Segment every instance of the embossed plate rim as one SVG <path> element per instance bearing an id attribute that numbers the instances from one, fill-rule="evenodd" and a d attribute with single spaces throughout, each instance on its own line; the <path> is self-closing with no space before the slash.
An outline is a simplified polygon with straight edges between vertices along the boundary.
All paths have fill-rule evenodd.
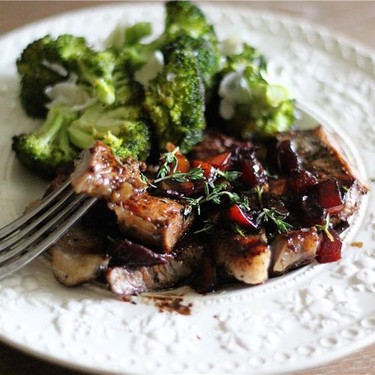
<path id="1" fill-rule="evenodd" d="M 57 285 L 49 271 L 42 262 L 36 262 L 21 273 L 0 283 L 0 301 L 5 308 L 0 315 L 0 336 L 3 341 L 38 357 L 76 369 L 100 373 L 148 373 L 229 372 L 233 373 L 254 372 L 261 373 L 290 371 L 315 366 L 349 353 L 375 341 L 375 319 L 368 311 L 362 315 L 355 308 L 364 307 L 362 298 L 371 292 L 371 283 L 366 281 L 370 274 L 363 274 L 361 262 L 375 262 L 372 250 L 361 256 L 348 249 L 341 264 L 315 267 L 307 278 L 305 271 L 293 280 L 294 286 L 282 302 L 275 297 L 276 291 L 266 286 L 255 293 L 243 291 L 229 292 L 209 298 L 189 296 L 186 301 L 194 300 L 193 314 L 187 317 L 157 312 L 153 304 L 140 297 L 134 299 L 135 306 L 114 300 L 104 292 L 92 287 L 70 290 Z M 293 43 L 309 52 L 315 47 L 314 52 L 324 57 L 349 64 L 349 72 L 371 75 L 375 70 L 375 55 L 365 48 L 304 21 L 267 12 L 256 12 L 249 9 L 234 10 L 213 4 L 202 4 L 211 18 L 229 27 L 235 25 L 253 31 L 254 42 L 277 39 Z M 98 24 L 103 25 L 107 19 L 116 20 L 127 9 L 133 16 L 140 6 L 135 4 L 119 4 L 72 12 L 29 25 L 1 37 L 0 44 L 11 52 L 0 65 L 9 67 L 22 46 L 49 30 L 57 34 L 65 30 L 81 30 L 72 24 L 78 20 L 83 22 L 84 33 L 90 33 L 94 28 L 95 40 L 102 38 L 106 30 L 112 29 L 113 25 L 99 29 L 90 19 L 90 15 L 95 15 Z M 0 104 L 5 113 L 0 114 L 1 121 L 25 122 L 17 130 L 35 123 L 18 114 L 12 118 L 11 111 L 19 111 L 19 106 L 14 104 L 16 89 L 11 78 L 9 92 L 0 85 Z M 12 200 L 21 194 L 16 191 L 13 195 L 0 186 L 0 199 L 10 207 L 1 219 L 6 220 L 15 216 L 23 205 Z M 312 111 L 321 114 L 325 123 L 336 124 L 337 116 L 322 111 L 318 100 L 326 100 L 324 96 L 315 100 L 302 95 L 301 101 Z M 14 172 L 14 156 L 10 156 L 9 144 L 2 141 L 4 146 L 0 152 L 2 163 L 8 162 L 6 179 L 13 178 L 13 174 L 26 173 L 21 169 Z M 339 330 L 329 329 L 336 321 L 329 322 L 329 310 L 334 302 L 342 315 L 342 325 Z M 343 289 L 339 276 L 353 271 L 352 266 L 358 263 L 348 292 Z M 107 343 L 112 341 L 124 345 L 124 350 L 112 352 L 95 341 L 98 337 Z M 294 347 L 283 346 L 278 340 L 289 336 L 304 343 L 293 352 Z M 161 13 L 159 4 L 146 4 L 140 12 L 145 15 L 152 8 L 155 17 Z M 206 353 L 204 357 L 185 344 L 189 340 Z M 318 331 L 328 326 L 328 333 L 311 337 L 315 324 Z M 375 155 L 375 150 L 360 150 L 360 159 Z M 322 70 L 310 84 L 322 84 L 321 79 L 326 71 Z M 350 292 L 358 299 L 357 305 L 347 305 Z M 5 138 L 9 139 L 15 129 L 2 129 Z M 129 336 L 121 341 L 116 332 L 119 328 Z M 144 352 L 151 348 L 155 353 L 145 362 Z M 375 225 L 372 219 L 367 221 L 370 237 Z M 321 290 L 306 287 L 306 280 L 316 284 Z M 302 92 L 303 82 L 296 79 L 296 90 Z M 281 315 L 269 311 L 278 306 L 283 309 Z M 240 335 L 242 329 L 257 345 Z M 327 284 L 321 285 L 311 276 L 318 276 Z M 314 319 L 320 312 L 317 308 L 324 310 L 321 319 Z M 8 75 L 13 78 L 15 73 L 13 64 Z M 38 192 L 41 186 L 36 183 L 31 189 Z M 366 171 L 373 177 L 375 172 L 366 167 Z M 355 153 L 359 140 L 354 136 Z M 130 358 L 136 349 L 139 358 Z M 373 203 L 372 194 L 365 202 Z M 297 334 L 289 331 L 291 323 Z M 43 326 L 41 319 L 46 319 L 48 325 Z M 368 219 L 370 208 L 363 214 Z M 269 345 L 276 340 L 275 350 Z M 221 363 L 216 360 L 218 354 L 222 357 Z M 276 58 L 275 68 L 281 69 Z M 341 87 L 331 87 L 340 93 Z M 27 309 L 28 315 L 22 314 L 22 309 Z M 270 358 L 259 354 L 263 350 Z M 273 336 L 267 329 L 276 331 Z M 299 322 L 290 322 L 292 317 Z M 260 323 L 254 328 L 254 321 Z"/>

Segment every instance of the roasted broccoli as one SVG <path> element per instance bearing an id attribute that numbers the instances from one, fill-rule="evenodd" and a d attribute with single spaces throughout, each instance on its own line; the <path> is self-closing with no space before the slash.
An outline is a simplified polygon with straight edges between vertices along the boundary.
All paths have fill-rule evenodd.
<path id="1" fill-rule="evenodd" d="M 279 132 L 289 130 L 294 122 L 294 102 L 290 97 L 286 88 L 280 85 L 268 83 L 266 79 L 266 60 L 257 50 L 245 44 L 242 53 L 232 56 L 228 56 L 223 69 L 220 74 L 222 76 L 218 93 L 221 99 L 219 112 L 221 116 L 225 121 L 224 125 L 228 131 L 241 137 L 246 138 L 255 134 L 262 136 L 269 136 Z"/>
<path id="2" fill-rule="evenodd" d="M 225 62 L 223 67 L 220 73 L 221 75 L 226 74 L 232 72 L 238 72 L 248 67 L 252 69 L 254 77 L 258 78 L 265 74 L 267 70 L 267 61 L 264 55 L 257 49 L 243 42 L 241 53 L 226 56 Z"/>
<path id="3" fill-rule="evenodd" d="M 133 79 L 133 73 L 128 70 L 124 61 L 112 49 L 96 52 L 87 46 L 84 39 L 63 34 L 54 41 L 48 36 L 33 43 L 26 48 L 18 62 L 18 69 L 22 77 L 22 89 L 20 95 L 27 105 L 25 109 L 29 112 L 29 96 L 38 98 L 39 109 L 35 114 L 41 115 L 48 110 L 46 120 L 36 133 L 14 136 L 13 147 L 21 161 L 36 172 L 45 176 L 52 176 L 61 165 L 74 159 L 80 150 L 90 146 L 97 140 L 102 140 L 110 146 L 115 154 L 121 157 L 130 156 L 141 159 L 146 159 L 150 146 L 150 136 L 147 122 L 141 108 L 144 97 L 144 87 Z M 136 42 L 136 30 L 133 28 L 133 33 L 127 37 Z M 40 72 L 35 78 L 32 71 L 35 65 L 35 72 Z"/>
<path id="4" fill-rule="evenodd" d="M 163 72 L 158 74 L 156 78 L 150 82 L 149 86 L 146 92 L 145 106 L 154 124 L 154 128 L 158 141 L 160 149 L 164 150 L 167 143 L 170 142 L 179 146 L 182 152 L 187 152 L 197 143 L 202 139 L 205 126 L 205 121 L 204 112 L 205 108 L 204 97 L 204 87 L 202 79 L 199 72 L 197 60 L 192 51 L 186 50 L 175 50 L 169 57 L 168 62 L 165 66 Z"/>
<path id="5" fill-rule="evenodd" d="M 26 47 L 17 61 L 17 70 L 21 77 L 21 84 L 20 97 L 21 103 L 27 114 L 32 117 L 44 117 L 47 112 L 46 103 L 50 100 L 45 93 L 46 88 L 55 84 L 68 78 L 68 71 L 55 61 L 45 57 L 50 54 L 49 47 L 53 42 L 50 36 L 46 36 L 33 42 Z"/>
<path id="6" fill-rule="evenodd" d="M 208 22 L 204 13 L 193 2 L 181 0 L 183 1 L 171 1 L 166 4 L 166 16 L 165 29 L 164 33 L 168 41 L 171 41 L 181 34 L 189 36 L 196 39 L 202 37 L 205 39 L 210 41 L 212 46 L 216 48 L 218 45 L 216 34 L 213 26 Z"/>
<path id="7" fill-rule="evenodd" d="M 202 37 L 194 38 L 188 35 L 182 34 L 164 46 L 162 50 L 166 63 L 168 63 L 170 54 L 177 50 L 181 51 L 186 50 L 192 51 L 196 57 L 200 74 L 203 80 L 206 90 L 211 89 L 215 83 L 215 76 L 219 69 L 220 60 L 221 56 L 217 48 L 212 45 L 211 41 Z"/>
<path id="8" fill-rule="evenodd" d="M 141 22 L 129 27 L 116 29 L 107 42 L 108 48 L 117 55 L 117 58 L 128 71 L 133 73 L 138 70 L 147 63 L 156 51 L 160 50 L 165 43 L 164 33 L 158 38 L 149 43 L 143 43 L 142 39 L 152 33 L 152 28 L 150 23 L 145 23 Z"/>
<path id="9" fill-rule="evenodd" d="M 150 151 L 150 132 L 147 120 L 143 118 L 142 109 L 136 106 L 121 106 L 114 108 L 109 108 L 99 104 L 87 109 L 82 116 L 72 123 L 68 130 L 70 140 L 74 146 L 80 149 L 84 149 L 90 147 L 95 141 L 100 140 L 107 144 L 118 157 L 130 157 L 145 161 Z"/>
<path id="10" fill-rule="evenodd" d="M 205 15 L 198 7 L 191 2 L 187 1 L 171 1 L 166 4 L 166 19 L 164 32 L 157 38 L 147 44 L 140 43 L 141 39 L 151 34 L 151 25 L 147 23 L 138 23 L 133 26 L 127 28 L 121 32 L 119 37 L 112 39 L 111 44 L 116 46 L 123 60 L 127 62 L 129 68 L 134 71 L 138 70 L 152 58 L 156 51 L 162 50 L 164 54 L 168 56 L 170 49 L 192 49 L 197 54 L 199 66 L 206 87 L 212 87 L 213 83 L 213 76 L 218 69 L 220 57 L 218 41 L 213 26 L 207 22 Z"/>
<path id="11" fill-rule="evenodd" d="M 92 95 L 105 104 L 112 104 L 115 100 L 115 93 L 113 71 L 115 63 L 113 54 L 109 51 L 102 51 L 98 52 L 89 47 L 84 38 L 65 34 L 60 36 L 56 39 L 46 36 L 28 45 L 17 61 L 17 68 L 21 78 L 21 93 L 20 91 L 21 102 L 28 115 L 36 117 L 43 117 L 46 113 L 45 105 L 49 101 L 45 94 L 45 89 L 50 86 L 56 84 L 57 82 L 66 80 L 73 75 L 77 77 L 77 82 L 85 86 Z"/>
<path id="12" fill-rule="evenodd" d="M 74 159 L 80 150 L 90 147 L 97 139 L 104 142 L 120 157 L 131 157 L 144 160 L 148 157 L 152 144 L 157 146 L 152 151 L 165 151 L 167 143 L 173 143 L 185 153 L 201 140 L 206 126 L 205 110 L 211 93 L 221 97 L 220 112 L 227 127 L 235 134 L 246 137 L 255 133 L 265 135 L 288 129 L 293 121 L 293 103 L 284 87 L 270 84 L 266 81 L 266 60 L 255 48 L 245 45 L 242 53 L 228 56 L 221 53 L 219 44 L 214 28 L 207 20 L 204 14 L 194 3 L 187 1 L 171 1 L 166 4 L 166 19 L 163 33 L 147 44 L 142 40 L 152 34 L 151 23 L 141 22 L 113 33 L 109 46 L 103 50 L 95 50 L 89 46 L 84 38 L 65 34 L 54 39 L 49 36 L 39 39 L 27 46 L 17 61 L 17 68 L 22 80 L 20 96 L 23 107 L 31 117 L 47 117 L 40 129 L 34 133 L 21 135 L 13 137 L 13 148 L 22 162 L 35 171 L 48 176 L 53 175 L 59 166 Z"/>
<path id="13" fill-rule="evenodd" d="M 57 168 L 74 159 L 77 154 L 77 149 L 71 144 L 67 130 L 70 125 L 77 117 L 77 112 L 72 112 L 68 107 L 52 107 L 48 113 L 46 120 L 43 124 L 36 132 L 29 134 L 24 134 L 13 137 L 13 142 L 12 146 L 17 156 L 27 167 L 41 175 L 47 177 L 52 177 L 55 173 Z"/>

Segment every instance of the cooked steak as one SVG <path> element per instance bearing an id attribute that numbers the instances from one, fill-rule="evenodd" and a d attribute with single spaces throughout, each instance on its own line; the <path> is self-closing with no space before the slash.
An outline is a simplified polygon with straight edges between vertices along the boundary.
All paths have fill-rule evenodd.
<path id="1" fill-rule="evenodd" d="M 142 163 L 129 159 L 122 161 L 113 156 L 108 147 L 98 141 L 93 147 L 85 151 L 77 162 L 75 171 L 72 175 L 72 184 L 76 193 L 84 193 L 91 196 L 106 199 L 108 205 L 117 215 L 119 228 L 127 235 L 153 247 L 158 251 L 171 252 L 178 241 L 190 227 L 192 222 L 192 215 L 184 215 L 185 204 L 165 197 L 153 196 L 146 190 L 147 184 L 143 181 L 141 173 Z"/>
<path id="2" fill-rule="evenodd" d="M 151 266 L 132 267 L 128 266 L 116 266 L 108 269 L 107 274 L 107 281 L 111 290 L 117 294 L 124 295 L 132 295 L 146 292 L 157 291 L 177 286 L 188 279 L 197 271 L 200 266 L 204 250 L 204 246 L 190 239 L 184 239 L 177 247 L 173 255 L 165 263 Z"/>
<path id="3" fill-rule="evenodd" d="M 319 236 L 315 227 L 311 228 L 291 231 L 283 234 L 278 234 L 272 242 L 271 246 L 272 254 L 272 262 L 271 271 L 273 275 L 280 275 L 292 269 L 311 263 L 315 258 L 319 243 Z"/>
<path id="4" fill-rule="evenodd" d="M 253 143 L 250 141 L 240 141 L 234 138 L 224 134 L 218 131 L 213 130 L 209 130 L 205 135 L 203 141 L 194 147 L 190 155 L 192 159 L 202 160 L 206 160 L 210 157 L 227 152 L 231 152 L 234 154 L 240 150 L 248 150 L 253 148 Z"/>
<path id="5" fill-rule="evenodd" d="M 224 235 L 219 236 L 215 236 L 214 243 L 214 254 L 218 268 L 224 274 L 226 278 L 233 278 L 248 284 L 254 285 L 264 283 L 268 278 L 268 271 L 271 259 L 271 250 L 267 242 L 267 239 L 264 233 L 244 236 L 237 234 L 228 236 Z"/>
<path id="6" fill-rule="evenodd" d="M 84 228 L 78 224 L 70 229 L 67 233 L 50 248 L 49 252 L 51 256 L 52 268 L 55 276 L 58 281 L 64 285 L 69 286 L 75 286 L 96 279 L 99 275 L 108 265 L 109 259 L 105 252 L 105 241 L 91 230 Z"/>
<path id="7" fill-rule="evenodd" d="M 334 177 L 343 182 L 350 184 L 356 179 L 347 161 L 342 154 L 338 150 L 337 142 L 320 126 L 319 126 L 311 130 L 303 131 L 297 131 L 290 133 L 281 134 L 281 138 L 289 137 L 295 146 L 296 152 L 301 161 L 303 168 L 312 172 L 316 176 L 318 180 L 323 180 Z"/>
<path id="8" fill-rule="evenodd" d="M 158 166 L 149 166 L 131 159 L 121 160 L 112 155 L 108 147 L 99 142 L 83 153 L 72 176 L 72 184 L 75 191 L 100 198 L 102 206 L 97 205 L 100 217 L 108 217 L 109 225 L 97 224 L 102 228 L 107 227 L 106 237 L 111 237 L 114 230 L 112 247 L 93 231 L 98 216 L 93 210 L 81 221 L 89 223 L 88 227 L 76 226 L 51 249 L 53 267 L 56 278 L 65 285 L 75 285 L 104 275 L 110 289 L 118 295 L 130 295 L 171 288 L 190 281 L 197 290 L 203 292 L 213 291 L 223 281 L 238 281 L 251 285 L 263 284 L 268 278 L 280 275 L 317 260 L 323 262 L 335 261 L 341 257 L 341 243 L 338 233 L 347 227 L 347 221 L 357 209 L 360 196 L 367 192 L 367 187 L 361 183 L 323 129 L 319 127 L 313 130 L 281 133 L 270 139 L 255 139 L 248 141 L 240 141 L 215 131 L 209 131 L 202 143 L 193 148 L 189 158 L 172 152 L 170 168 L 174 159 L 184 161 L 181 166 L 169 169 L 161 184 L 153 179 Z M 201 168 L 201 177 L 189 178 L 189 172 Z M 335 253 L 328 249 L 333 249 L 330 238 L 335 238 Z M 141 173 L 148 173 L 148 183 Z M 178 178 L 170 178 L 177 170 Z M 210 247 L 207 252 L 205 243 L 209 243 Z"/>
<path id="9" fill-rule="evenodd" d="M 130 159 L 122 161 L 115 157 L 107 146 L 100 142 L 96 142 L 93 146 L 82 153 L 76 162 L 75 166 L 75 170 L 71 176 L 72 184 L 74 190 L 77 194 L 82 193 L 95 197 L 118 201 L 126 200 L 130 196 L 139 191 L 146 190 L 147 184 L 141 179 L 141 172 L 144 167 L 143 163 Z"/>
<path id="10" fill-rule="evenodd" d="M 184 211 L 185 205 L 177 201 L 163 197 L 154 196 L 145 191 L 141 193 L 132 195 L 129 199 L 123 201 L 115 202 L 109 201 L 108 205 L 117 215 L 119 227 L 123 231 L 125 235 L 135 238 L 148 245 L 152 246 L 156 250 L 167 252 L 171 252 L 178 241 L 186 232 L 192 224 L 193 215 L 184 216 Z"/>

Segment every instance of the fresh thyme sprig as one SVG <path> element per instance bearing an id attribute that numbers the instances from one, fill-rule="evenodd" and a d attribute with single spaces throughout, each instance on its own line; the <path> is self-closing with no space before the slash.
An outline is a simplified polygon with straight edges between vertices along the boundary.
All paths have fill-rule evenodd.
<path id="1" fill-rule="evenodd" d="M 209 233 L 209 234 L 213 233 L 215 227 L 215 223 L 212 221 L 210 220 L 206 220 L 202 223 L 204 223 L 203 227 L 195 231 L 194 230 L 194 234 L 205 233 Z"/>
<path id="2" fill-rule="evenodd" d="M 221 171 L 220 169 L 216 169 L 216 175 L 225 179 L 231 182 L 232 182 L 238 179 L 242 174 L 241 172 L 237 171 Z"/>
<path id="3" fill-rule="evenodd" d="M 140 177 L 141 181 L 145 183 L 147 185 L 154 187 L 148 178 L 144 173 L 140 173 Z"/>
<path id="4" fill-rule="evenodd" d="M 181 172 L 175 172 L 171 174 L 165 175 L 162 177 L 157 178 L 152 182 L 155 184 L 166 180 L 170 180 L 181 183 L 184 182 L 188 181 L 192 181 L 203 180 L 204 178 L 204 172 L 202 168 L 200 167 L 195 167 L 197 168 L 192 168 L 190 171 L 185 173 Z"/>
<path id="5" fill-rule="evenodd" d="M 247 197 L 242 197 L 237 194 L 232 192 L 228 190 L 229 184 L 225 182 L 220 184 L 216 185 L 212 182 L 204 182 L 203 187 L 203 195 L 195 198 L 187 198 L 186 200 L 188 204 L 185 208 L 184 213 L 186 215 L 190 214 L 194 207 L 197 211 L 198 215 L 200 215 L 201 209 L 202 204 L 210 202 L 219 205 L 221 202 L 222 197 L 227 196 L 231 204 L 237 204 L 246 210 L 250 210 L 248 201 Z"/>
<path id="6" fill-rule="evenodd" d="M 203 168 L 200 166 L 193 168 L 188 172 L 185 173 L 177 171 L 178 165 L 178 159 L 176 155 L 179 151 L 179 149 L 177 146 L 173 151 L 163 154 L 161 158 L 164 162 L 159 168 L 156 178 L 152 183 L 158 183 L 165 180 L 172 180 L 177 182 L 181 182 L 201 180 L 205 179 Z M 222 171 L 219 169 L 213 168 L 211 180 L 216 180 L 219 176 L 231 182 L 237 179 L 241 176 L 241 172 L 237 171 Z"/>
<path id="7" fill-rule="evenodd" d="M 257 195 L 258 201 L 261 208 L 263 208 L 263 187 L 258 185 L 258 186 L 255 187 L 254 190 Z"/>
<path id="8" fill-rule="evenodd" d="M 278 233 L 284 233 L 286 232 L 293 227 L 291 224 L 285 221 L 283 215 L 281 214 L 277 211 L 273 209 L 265 208 L 263 208 L 261 213 L 258 216 L 256 220 L 256 224 L 259 225 L 263 222 L 272 222 L 276 225 Z"/>
<path id="9" fill-rule="evenodd" d="M 330 227 L 330 216 L 328 213 L 325 219 L 323 224 L 321 225 L 316 225 L 316 228 L 321 231 L 325 233 L 327 237 L 330 241 L 334 241 L 334 239 L 329 229 Z"/>
<path id="10" fill-rule="evenodd" d="M 169 152 L 166 153 L 162 155 L 161 160 L 164 160 L 163 164 L 160 167 L 157 174 L 157 179 L 166 177 L 168 175 L 172 173 L 176 173 L 178 165 L 178 159 L 176 155 L 179 151 L 179 147 L 176 147 L 173 151 Z"/>
<path id="11" fill-rule="evenodd" d="M 237 234 L 238 234 L 242 237 L 246 237 L 246 231 L 240 226 L 236 224 L 233 224 L 231 227 L 232 231 Z"/>

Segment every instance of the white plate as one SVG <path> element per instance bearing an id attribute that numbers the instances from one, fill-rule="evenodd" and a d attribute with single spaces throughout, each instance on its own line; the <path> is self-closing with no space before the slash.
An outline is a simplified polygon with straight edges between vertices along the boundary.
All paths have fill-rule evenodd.
<path id="1" fill-rule="evenodd" d="M 258 287 L 237 289 L 211 295 L 202 296 L 191 293 L 184 297 L 182 304 L 191 304 L 191 316 L 159 311 L 152 301 L 142 297 L 134 298 L 134 304 L 116 300 L 111 294 L 91 286 L 67 289 L 55 282 L 48 265 L 39 260 L 15 275 L 0 282 L 0 339 L 23 350 L 54 362 L 99 373 L 246 373 L 286 372 L 318 365 L 337 358 L 375 341 L 375 246 L 374 198 L 372 191 L 361 203 L 361 210 L 345 240 L 346 244 L 341 262 L 324 265 L 313 265 Z M 259 13 L 248 10 L 235 11 L 222 5 L 205 4 L 204 8 L 215 25 L 220 36 L 239 35 L 260 48 L 269 56 L 272 76 L 288 84 L 299 102 L 328 127 L 339 134 L 351 160 L 364 178 L 375 176 L 375 79 L 375 58 L 372 53 L 301 21 L 266 13 Z M 161 30 L 163 10 L 161 6 L 149 3 L 111 6 L 68 14 L 31 25 L 0 38 L 0 124 L 1 128 L 0 153 L 0 224 L 4 224 L 17 216 L 31 199 L 38 197 L 45 184 L 19 166 L 10 150 L 11 136 L 37 124 L 24 116 L 17 99 L 18 82 L 15 67 L 15 60 L 24 46 L 31 41 L 48 33 L 55 35 L 66 32 L 87 36 L 92 43 L 102 41 L 119 21 L 151 20 Z M 362 249 L 351 245 L 354 241 L 363 243 Z"/>

